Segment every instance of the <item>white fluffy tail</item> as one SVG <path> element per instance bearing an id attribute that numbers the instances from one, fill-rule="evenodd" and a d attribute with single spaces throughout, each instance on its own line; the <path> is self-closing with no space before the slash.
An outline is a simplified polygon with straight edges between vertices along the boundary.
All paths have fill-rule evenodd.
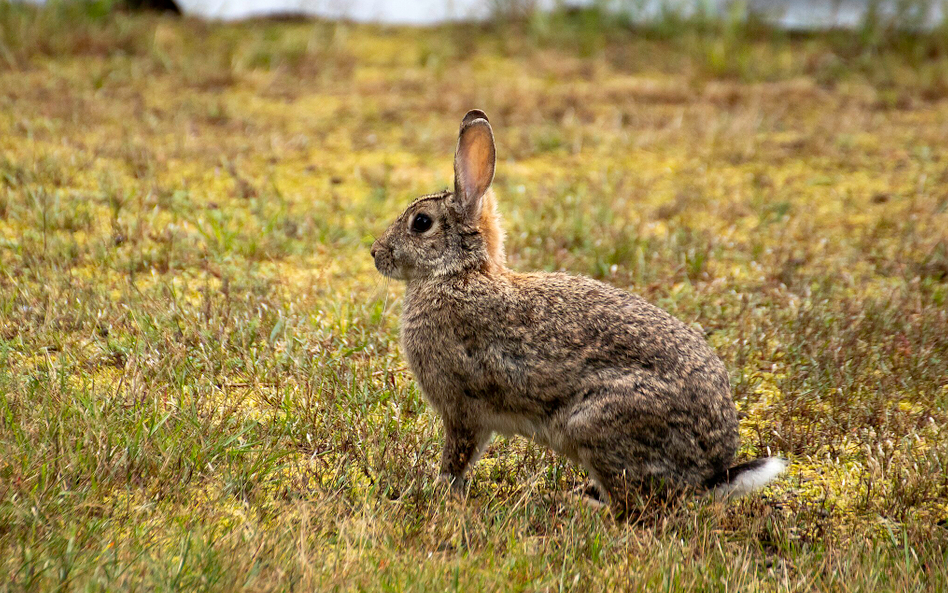
<path id="1" fill-rule="evenodd" d="M 713 496 L 726 498 L 743 496 L 769 483 L 786 469 L 788 463 L 785 459 L 774 457 L 766 457 L 739 464 L 711 478 L 707 484 Z"/>

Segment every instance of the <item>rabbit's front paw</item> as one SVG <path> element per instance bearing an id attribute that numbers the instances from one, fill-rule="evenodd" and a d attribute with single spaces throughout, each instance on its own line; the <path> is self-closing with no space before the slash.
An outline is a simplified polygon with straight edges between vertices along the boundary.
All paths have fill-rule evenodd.
<path id="1" fill-rule="evenodd" d="M 454 476 L 447 473 L 441 473 L 435 481 L 435 487 L 438 489 L 445 489 L 451 494 L 457 496 L 461 496 L 466 492 L 467 480 L 462 477 Z"/>

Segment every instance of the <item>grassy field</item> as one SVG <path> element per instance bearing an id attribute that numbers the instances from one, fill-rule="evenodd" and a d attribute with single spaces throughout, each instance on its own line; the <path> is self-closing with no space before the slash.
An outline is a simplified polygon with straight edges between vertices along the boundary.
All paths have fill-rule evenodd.
<path id="1" fill-rule="evenodd" d="M 531 19 L 508 25 L 412 30 L 284 20 L 219 26 L 167 16 L 61 8 L 37 10 L 0 3 L 0 586 L 12 590 L 354 590 L 945 591 L 948 585 L 948 47 L 945 37 L 905 38 L 878 30 L 818 37 L 773 36 L 749 26 L 694 24 L 634 32 L 593 12 Z M 792 460 L 786 476 L 758 495 L 721 506 L 698 500 L 624 524 L 568 495 L 585 478 L 569 463 L 522 439 L 497 439 L 476 467 L 467 499 L 454 500 L 435 487 L 441 430 L 405 367 L 396 341 L 402 286 L 379 277 L 368 254 L 371 241 L 413 197 L 449 186 L 458 119 L 472 106 L 487 110 L 498 138 L 497 190 L 512 268 L 581 272 L 632 290 L 703 329 L 730 371 L 742 423 L 742 458 L 769 452 Z"/>

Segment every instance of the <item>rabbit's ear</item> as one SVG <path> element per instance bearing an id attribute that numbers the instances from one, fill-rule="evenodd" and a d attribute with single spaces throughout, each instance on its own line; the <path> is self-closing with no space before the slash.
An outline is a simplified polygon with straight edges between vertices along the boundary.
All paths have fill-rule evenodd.
<path id="1" fill-rule="evenodd" d="M 470 220 L 476 220 L 481 208 L 482 198 L 490 186 L 494 176 L 495 160 L 495 146 L 491 127 L 485 114 L 479 110 L 471 110 L 464 117 L 461 124 L 455 158 L 455 201 L 461 213 Z"/>

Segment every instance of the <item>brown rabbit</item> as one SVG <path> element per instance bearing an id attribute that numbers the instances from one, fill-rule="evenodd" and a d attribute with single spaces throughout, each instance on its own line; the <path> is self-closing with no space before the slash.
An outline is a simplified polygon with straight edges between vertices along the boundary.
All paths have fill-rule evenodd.
<path id="1" fill-rule="evenodd" d="M 743 494 L 770 481 L 786 467 L 783 459 L 765 458 L 730 467 L 739 442 L 738 423 L 725 367 L 698 332 L 641 298 L 589 278 L 558 273 L 516 273 L 505 267 L 504 239 L 491 186 L 496 163 L 492 127 L 483 111 L 472 110 L 462 119 L 455 159 L 455 188 L 416 199 L 371 247 L 376 267 L 383 275 L 407 282 L 401 329 L 403 345 L 410 367 L 429 402 L 443 419 L 445 436 L 440 477 L 457 487 L 495 432 L 531 438 L 583 465 L 602 494 L 623 509 L 638 487 L 658 483 L 678 488 L 695 487 L 725 494 Z"/>

